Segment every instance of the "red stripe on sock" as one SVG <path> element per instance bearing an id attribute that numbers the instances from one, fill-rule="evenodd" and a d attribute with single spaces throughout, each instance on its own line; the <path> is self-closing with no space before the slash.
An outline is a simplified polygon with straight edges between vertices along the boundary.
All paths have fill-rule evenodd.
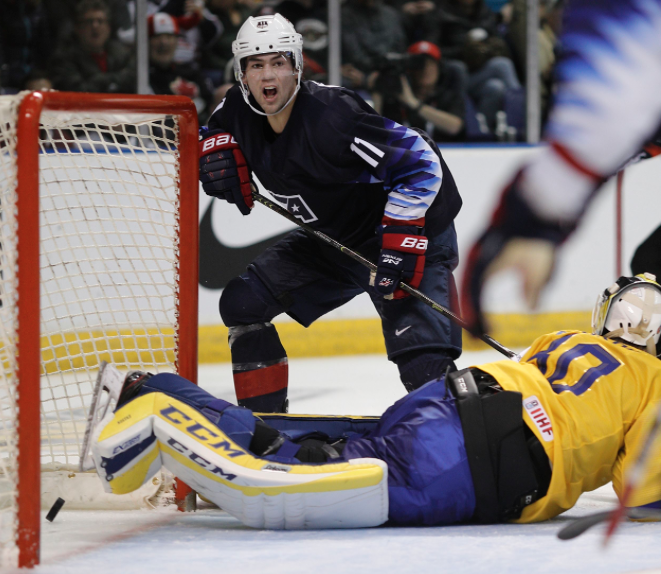
<path id="1" fill-rule="evenodd" d="M 241 371 L 233 373 L 234 382 L 236 395 L 238 400 L 242 400 L 272 393 L 283 389 L 288 386 L 288 365 L 286 361 L 271 366 L 250 371 Z"/>

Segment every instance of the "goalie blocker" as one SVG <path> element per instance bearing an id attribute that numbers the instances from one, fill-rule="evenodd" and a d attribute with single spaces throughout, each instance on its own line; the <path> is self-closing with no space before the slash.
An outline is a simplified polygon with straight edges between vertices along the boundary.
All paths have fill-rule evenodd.
<path id="1" fill-rule="evenodd" d="M 380 419 L 369 417 L 308 417 L 264 414 L 261 421 L 247 409 L 219 400 L 175 374 L 162 374 L 143 378 L 140 390 L 132 383 L 137 378 L 130 373 L 122 391 L 118 386 L 118 371 L 106 365 L 99 376 L 96 406 L 109 404 L 103 397 L 112 397 L 121 405 L 114 413 L 95 406 L 90 419 L 87 465 L 95 465 L 106 490 L 118 494 L 131 492 L 149 480 L 163 466 L 204 496 L 246 524 L 258 528 L 285 529 L 316 528 L 350 528 L 376 526 L 390 520 L 392 524 L 431 525 L 471 521 L 493 522 L 517 517 L 522 507 L 544 493 L 536 481 L 526 441 L 523 437 L 520 396 L 517 413 L 501 428 L 504 418 L 485 417 L 483 424 L 491 435 L 488 444 L 494 469 L 515 463 L 517 468 L 490 475 L 496 498 L 484 502 L 485 482 L 476 472 L 485 472 L 470 461 L 475 448 L 472 438 L 465 443 L 455 398 L 447 392 L 443 379 L 431 383 L 397 402 Z M 420 416 L 421 409 L 434 409 L 434 416 Z M 496 408 L 506 403 L 501 398 L 516 393 L 502 392 Z M 459 411 L 466 423 L 466 408 L 460 406 Z M 510 440 L 512 428 L 518 431 L 514 441 Z M 500 451 L 511 455 L 499 461 Z M 495 506 L 496 513 L 486 512 Z"/>

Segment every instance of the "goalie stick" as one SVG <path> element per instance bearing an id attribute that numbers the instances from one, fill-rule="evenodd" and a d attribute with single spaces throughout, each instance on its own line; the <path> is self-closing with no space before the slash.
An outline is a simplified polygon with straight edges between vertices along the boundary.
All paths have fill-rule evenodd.
<path id="1" fill-rule="evenodd" d="M 95 465 L 91 453 L 91 448 L 94 437 L 94 431 L 109 411 L 113 411 L 119 400 L 124 380 L 124 376 L 116 369 L 105 361 L 102 361 L 98 373 L 88 416 L 79 464 L 79 471 L 84 472 L 93 469 Z"/>
<path id="2" fill-rule="evenodd" d="M 652 445 L 657 438 L 661 436 L 661 404 L 653 423 L 649 431 L 639 455 L 629 473 L 628 480 L 624 488 L 623 494 L 616 508 L 612 510 L 600 512 L 579 518 L 560 530 L 557 535 L 560 540 L 567 540 L 575 538 L 593 526 L 603 522 L 609 522 L 603 544 L 606 545 L 614 533 L 622 518 L 626 516 L 633 518 L 642 519 L 648 518 L 661 520 L 661 509 L 631 508 L 625 507 L 632 493 L 642 479 L 647 463 L 651 456 Z"/>
<path id="3" fill-rule="evenodd" d="M 286 218 L 314 237 L 335 248 L 366 267 L 372 271 L 376 271 L 377 267 L 374 263 L 320 231 L 314 229 L 301 221 L 285 209 L 257 192 L 253 185 L 253 199 Z M 458 315 L 433 300 L 418 290 L 401 281 L 399 286 L 402 290 L 431 307 L 463 328 L 467 330 L 467 323 Z M 510 359 L 516 357 L 515 353 L 488 335 L 483 334 L 478 337 L 484 342 Z"/>

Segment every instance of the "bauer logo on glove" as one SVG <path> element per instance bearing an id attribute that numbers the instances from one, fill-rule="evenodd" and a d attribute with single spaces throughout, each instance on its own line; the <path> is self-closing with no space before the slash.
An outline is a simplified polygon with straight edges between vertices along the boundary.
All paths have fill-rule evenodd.
<path id="1" fill-rule="evenodd" d="M 425 254 L 428 244 L 427 238 L 421 234 L 423 229 L 417 226 L 384 224 L 378 232 L 381 238 L 381 249 L 373 285 L 376 291 L 387 298 L 400 299 L 409 296 L 406 292 L 398 288 L 399 283 L 403 281 L 413 288 L 419 287 L 423 274 L 425 262 Z"/>
<path id="2" fill-rule="evenodd" d="M 252 195 L 250 172 L 243 154 L 236 140 L 231 134 L 217 130 L 201 132 L 201 138 L 199 146 L 200 154 L 200 180 L 206 194 L 235 204 L 243 215 L 248 215 L 254 205 Z"/>
<path id="3" fill-rule="evenodd" d="M 222 133 L 216 137 L 207 137 L 207 139 L 203 140 L 201 147 L 201 153 L 209 153 L 213 151 L 218 151 L 219 148 L 223 148 L 229 144 L 235 144 L 238 148 L 238 144 L 234 138 L 234 137 L 226 133 Z"/>

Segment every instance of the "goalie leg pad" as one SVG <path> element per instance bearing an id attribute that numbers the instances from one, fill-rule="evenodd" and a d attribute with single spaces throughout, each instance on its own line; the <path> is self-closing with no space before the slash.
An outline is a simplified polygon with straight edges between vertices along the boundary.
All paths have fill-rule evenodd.
<path id="1" fill-rule="evenodd" d="M 152 392 L 135 399 L 117 411 L 112 419 L 99 428 L 98 438 L 93 447 L 94 460 L 107 490 L 117 493 L 129 492 L 148 480 L 163 466 L 198 492 L 249 526 L 268 529 L 349 528 L 377 526 L 388 520 L 388 467 L 382 460 L 360 459 L 327 464 L 285 464 L 257 457 L 235 442 L 199 410 L 164 393 Z"/>
<path id="2" fill-rule="evenodd" d="M 138 398 L 130 402 L 105 419 L 95 430 L 92 452 L 94 462 L 105 491 L 116 494 L 124 494 L 135 491 L 158 473 L 162 466 L 160 447 L 153 430 L 154 414 L 154 401 L 157 395 L 153 393 Z"/>
<path id="3" fill-rule="evenodd" d="M 364 460 L 318 465 L 280 463 L 257 457 L 238 445 L 194 408 L 172 398 L 155 393 L 158 398 L 155 408 L 154 432 L 160 444 L 163 463 L 174 475 L 247 525 L 257 528 L 286 529 L 315 528 L 350 528 L 376 526 L 386 521 L 388 516 L 387 465 L 380 460 Z"/>

